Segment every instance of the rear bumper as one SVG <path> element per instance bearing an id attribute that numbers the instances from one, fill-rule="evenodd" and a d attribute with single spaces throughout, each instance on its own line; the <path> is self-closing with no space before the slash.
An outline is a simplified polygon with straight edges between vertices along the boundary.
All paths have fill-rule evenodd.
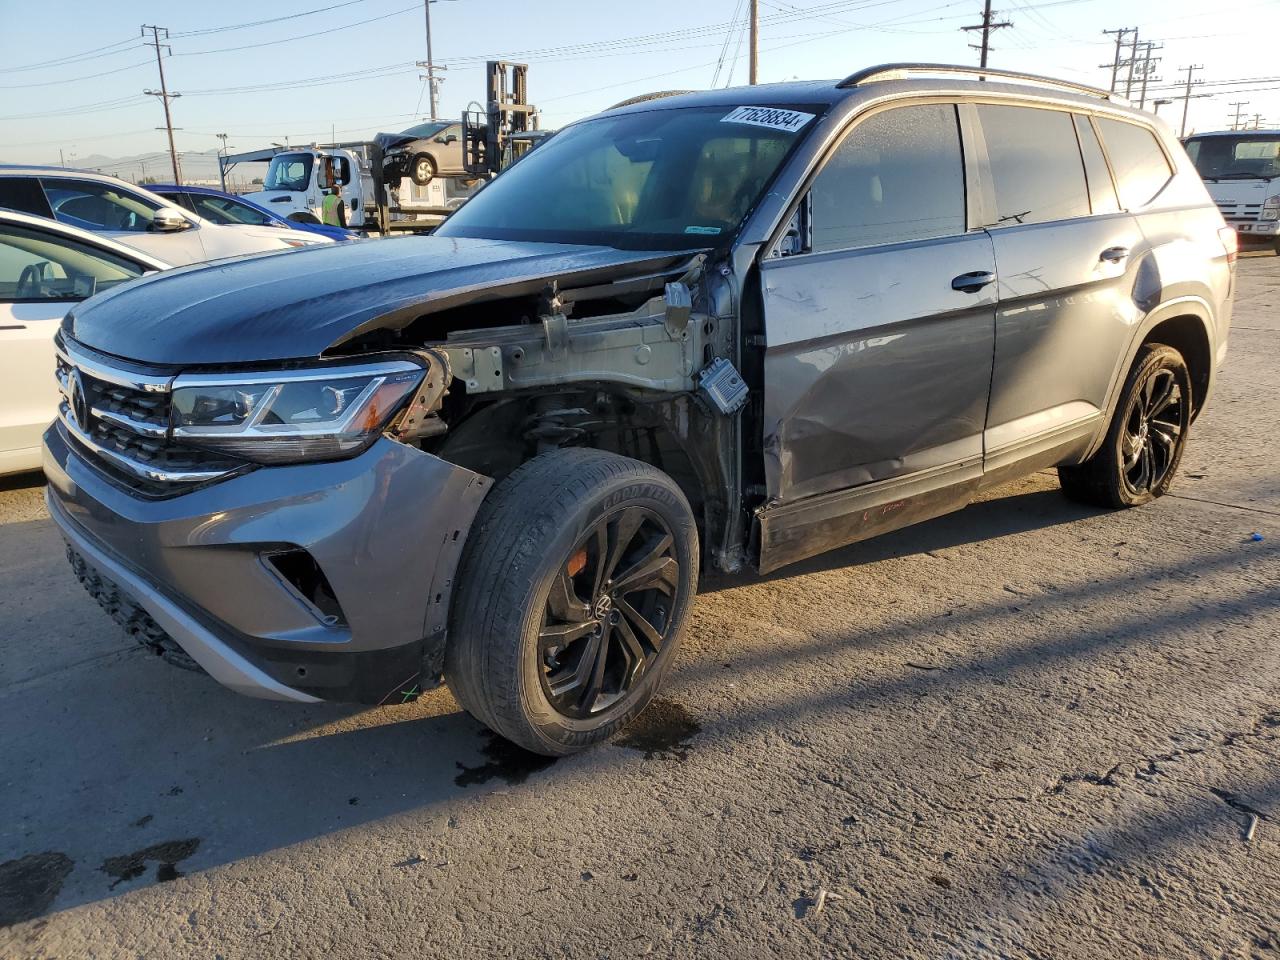
<path id="1" fill-rule="evenodd" d="M 436 681 L 443 659 L 448 608 L 456 568 L 470 524 L 489 485 L 488 479 L 383 437 L 362 455 L 347 461 L 260 469 L 166 500 L 146 500 L 122 489 L 98 471 L 57 424 L 45 434 L 44 462 L 50 512 L 74 553 L 145 612 L 200 665 L 224 685 L 252 696 L 309 702 L 317 699 L 377 703 Z M 327 581 L 337 606 L 318 604 L 270 558 L 284 551 L 309 557 Z"/>

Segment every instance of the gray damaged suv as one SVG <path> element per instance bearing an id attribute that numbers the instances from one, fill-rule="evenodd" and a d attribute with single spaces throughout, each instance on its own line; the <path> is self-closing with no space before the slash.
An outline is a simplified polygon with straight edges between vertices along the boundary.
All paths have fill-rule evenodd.
<path id="1" fill-rule="evenodd" d="M 403 702 L 442 680 L 481 723 L 535 752 L 565 754 L 606 738 L 642 711 L 671 666 L 701 572 L 773 571 L 804 557 L 960 508 L 986 487 L 1056 464 L 1067 496 L 1107 507 L 1137 506 L 1166 492 L 1226 349 L 1235 242 L 1181 147 L 1159 121 L 1088 88 L 1022 76 L 925 65 L 895 65 L 861 71 L 840 82 L 807 82 L 679 95 L 621 107 L 569 127 L 490 184 L 431 236 L 338 245 L 173 271 L 97 297 L 69 314 L 57 342 L 63 405 L 45 440 L 50 506 L 82 581 L 143 643 L 244 693 L 295 701 Z"/>

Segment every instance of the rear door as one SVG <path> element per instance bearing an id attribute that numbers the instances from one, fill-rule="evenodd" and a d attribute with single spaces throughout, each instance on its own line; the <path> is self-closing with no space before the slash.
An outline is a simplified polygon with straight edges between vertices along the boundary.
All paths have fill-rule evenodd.
<path id="1" fill-rule="evenodd" d="M 58 392 L 54 377 L 53 337 L 69 307 L 97 292 L 141 275 L 147 268 L 142 264 L 57 233 L 9 223 L 0 223 L 0 473 L 38 467 L 40 435 L 56 416 Z"/>
<path id="2" fill-rule="evenodd" d="M 994 364 L 986 439 L 988 484 L 1037 466 L 1053 464 L 1090 441 L 1101 424 L 1113 370 L 1125 351 L 1139 313 L 1131 294 L 1146 245 L 1135 218 L 1120 209 L 1113 180 L 1089 117 L 1057 109 L 995 103 L 975 106 L 990 167 L 990 189 L 986 197 L 988 231 L 994 244 L 999 277 Z"/>
<path id="3" fill-rule="evenodd" d="M 828 157 L 807 192 L 811 238 L 797 253 L 763 259 L 761 277 L 766 329 L 764 443 L 769 498 L 784 503 L 931 471 L 947 482 L 966 483 L 979 477 L 992 362 L 995 300 L 995 260 L 991 240 L 978 224 L 970 230 L 958 109 L 950 103 L 922 103 L 888 108 L 858 121 Z"/>

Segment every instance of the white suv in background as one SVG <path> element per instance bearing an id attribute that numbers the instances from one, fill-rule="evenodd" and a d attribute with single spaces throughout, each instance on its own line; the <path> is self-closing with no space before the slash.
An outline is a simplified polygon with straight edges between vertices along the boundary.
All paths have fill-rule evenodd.
<path id="1" fill-rule="evenodd" d="M 300 231 L 220 225 L 183 210 L 151 192 L 107 175 L 53 168 L 0 166 L 0 208 L 51 218 L 68 225 L 101 234 L 176 265 L 332 242 L 321 236 Z"/>

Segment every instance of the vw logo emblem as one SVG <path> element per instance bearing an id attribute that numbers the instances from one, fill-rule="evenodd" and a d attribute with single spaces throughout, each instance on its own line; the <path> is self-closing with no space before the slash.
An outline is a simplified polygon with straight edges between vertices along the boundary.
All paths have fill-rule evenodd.
<path id="1" fill-rule="evenodd" d="M 599 619 L 606 619 L 611 613 L 613 604 L 612 599 L 608 594 L 604 594 L 596 602 L 594 610 L 595 617 Z"/>
<path id="2" fill-rule="evenodd" d="M 89 404 L 81 374 L 77 368 L 71 371 L 68 402 L 71 412 L 77 424 L 84 430 L 89 430 L 90 410 Z"/>

